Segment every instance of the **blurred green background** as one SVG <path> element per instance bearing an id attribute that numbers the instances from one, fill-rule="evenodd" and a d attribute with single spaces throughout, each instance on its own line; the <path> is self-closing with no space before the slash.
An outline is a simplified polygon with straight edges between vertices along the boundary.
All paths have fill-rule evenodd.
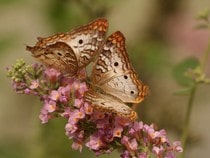
<path id="1" fill-rule="evenodd" d="M 109 21 L 109 34 L 117 30 L 122 31 L 126 37 L 127 41 L 126 45 L 132 62 L 139 76 L 143 82 L 149 85 L 151 93 L 141 105 L 137 109 L 140 119 L 149 124 L 154 123 L 160 128 L 165 128 L 171 141 L 177 140 L 181 140 L 181 132 L 189 95 L 181 96 L 175 95 L 176 91 L 181 89 L 189 83 L 189 80 L 183 77 L 180 72 L 187 67 L 195 64 L 207 47 L 210 34 L 207 30 L 195 30 L 196 22 L 195 15 L 207 7 L 210 7 L 210 0 L 204 0 L 200 1 L 194 0 L 118 0 L 107 1 L 101 0 L 47 0 L 43 1 L 39 0 L 34 1 L 30 0 L 0 0 L 0 100 L 0 158 L 41 158 L 80 157 L 88 158 L 91 157 L 96 157 L 93 153 L 85 149 L 80 153 L 71 149 L 71 142 L 65 135 L 65 120 L 61 119 L 55 119 L 44 125 L 41 124 L 38 118 L 41 103 L 38 98 L 29 96 L 17 95 L 12 89 L 11 83 L 10 79 L 6 77 L 6 67 L 14 63 L 16 59 L 23 58 L 29 63 L 33 63 L 37 61 L 25 50 L 25 45 L 34 45 L 38 36 L 45 37 L 58 32 L 65 32 L 99 17 L 106 17 Z M 208 157 L 210 146 L 210 127 L 209 123 L 210 119 L 210 87 L 200 85 L 197 91 L 191 119 L 190 130 L 186 157 L 194 158 L 201 157 Z M 115 152 L 109 155 L 101 156 L 102 157 L 119 157 L 118 153 Z M 210 58 L 205 72 L 210 76 Z"/>

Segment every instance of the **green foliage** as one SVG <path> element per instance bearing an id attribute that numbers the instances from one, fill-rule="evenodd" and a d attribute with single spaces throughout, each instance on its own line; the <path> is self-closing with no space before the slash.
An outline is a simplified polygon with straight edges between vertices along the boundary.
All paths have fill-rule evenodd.
<path id="1" fill-rule="evenodd" d="M 199 23 L 201 24 L 197 24 L 195 28 L 198 29 L 208 29 L 209 28 L 209 24 L 205 23 Z"/>
<path id="2" fill-rule="evenodd" d="M 7 5 L 18 2 L 21 2 L 23 0 L 0 0 L 0 5 Z"/>
<path id="3" fill-rule="evenodd" d="M 133 51 L 134 52 L 131 56 L 132 61 L 137 68 L 138 69 L 140 69 L 140 67 L 144 67 L 150 74 L 150 72 L 154 73 L 157 72 L 159 73 L 167 64 L 168 66 L 168 56 L 166 53 L 166 49 L 163 43 L 156 41 L 147 41 L 149 42 L 144 42 L 136 47 Z"/>
<path id="4" fill-rule="evenodd" d="M 12 65 L 12 69 L 9 69 L 7 75 L 9 77 L 13 80 L 17 82 L 21 81 L 24 77 L 25 73 L 28 71 L 28 67 L 23 59 L 18 59 L 20 60 L 17 60 L 15 64 Z"/>
<path id="5" fill-rule="evenodd" d="M 113 4 L 114 2 L 107 1 L 85 0 L 51 0 L 46 10 L 48 17 L 52 25 L 55 29 L 55 31 L 60 31 L 58 32 L 64 31 L 68 31 L 69 29 L 70 28 L 75 27 L 75 24 L 79 25 L 79 24 L 88 22 L 90 19 L 94 19 L 100 17 L 104 17 L 106 14 L 109 7 L 110 3 Z"/>
<path id="6" fill-rule="evenodd" d="M 201 20 L 208 21 L 209 19 L 210 13 L 210 9 L 206 9 L 197 14 L 196 18 L 197 20 Z"/>
<path id="7" fill-rule="evenodd" d="M 182 139 L 183 153 L 182 153 L 180 158 L 184 158 L 186 149 L 189 132 L 190 119 L 192 112 L 193 103 L 194 103 L 197 86 L 200 84 L 208 84 L 210 83 L 210 79 L 206 77 L 206 75 L 204 71 L 207 61 L 210 51 L 210 42 L 206 50 L 203 55 L 203 57 L 200 61 L 199 63 L 197 59 L 188 59 L 183 62 L 177 66 L 174 72 L 177 81 L 183 85 L 187 85 L 190 88 L 189 93 L 189 97 L 188 102 L 185 119 L 182 134 Z M 207 9 L 198 14 L 196 18 L 201 21 L 202 21 L 202 23 L 197 25 L 197 28 L 210 28 L 209 18 L 210 14 L 210 9 Z M 184 78 L 182 74 L 184 74 L 189 78 Z M 188 67 L 191 66 L 191 68 Z"/>
<path id="8" fill-rule="evenodd" d="M 193 69 L 197 67 L 199 63 L 198 59 L 191 57 L 192 58 L 188 58 L 179 63 L 174 67 L 173 71 L 173 75 L 177 83 L 181 85 L 186 87 L 187 85 L 187 87 L 193 85 L 193 80 L 187 76 L 186 77 L 186 73 L 189 69 Z"/>
<path id="9" fill-rule="evenodd" d="M 210 9 L 206 9 L 202 11 L 203 12 L 198 13 L 196 17 L 195 17 L 200 23 L 199 22 L 196 26 L 197 29 L 209 29 L 210 27 L 210 20 L 209 22 L 210 18 L 209 20 L 210 16 Z"/>
<path id="10" fill-rule="evenodd" d="M 45 14 L 49 16 L 46 18 L 49 18 L 51 24 L 55 29 L 55 31 L 66 31 L 73 26 L 74 23 L 81 23 L 80 18 L 73 18 L 77 15 L 74 14 L 78 14 L 80 15 L 81 13 L 77 5 L 74 4 L 76 3 L 69 4 L 68 1 L 64 1 L 52 0 L 47 9 L 46 8 L 47 13 Z"/>
<path id="11" fill-rule="evenodd" d="M 16 37 L 8 35 L 7 36 L 7 37 L 0 38 L 0 55 L 1 55 L 5 52 L 6 52 L 7 49 L 11 47 L 16 39 Z"/>
<path id="12" fill-rule="evenodd" d="M 38 71 L 36 72 L 33 67 L 38 67 L 34 64 L 35 65 L 27 65 L 23 59 L 18 59 L 15 64 L 13 64 L 11 68 L 8 68 L 7 76 L 11 78 L 13 81 L 17 82 L 21 82 L 27 80 L 26 78 L 30 75 L 30 77 L 34 79 L 38 78 L 41 74 L 42 73 L 42 69 L 37 69 Z"/>
<path id="13" fill-rule="evenodd" d="M 68 154 L 69 156 L 70 157 L 75 157 L 79 156 L 80 153 L 78 151 L 76 152 L 72 152 L 71 147 L 72 142 L 65 136 L 65 129 L 64 129 L 66 122 L 65 123 L 64 119 L 59 119 L 59 118 L 52 121 L 50 121 L 47 125 L 46 123 L 43 127 L 39 127 L 41 128 L 40 142 L 44 140 L 43 145 L 42 143 L 45 152 L 43 154 L 43 158 L 47 157 L 51 157 L 55 158 L 66 157 Z M 52 130 L 53 129 L 55 130 Z"/>
<path id="14" fill-rule="evenodd" d="M 18 142 L 14 140 L 12 141 L 14 142 L 8 142 L 8 140 L 4 140 L 6 141 L 0 143 L 0 156 L 3 158 L 21 158 L 25 157 L 25 156 L 27 152 L 23 147 L 25 146 L 19 142 Z"/>

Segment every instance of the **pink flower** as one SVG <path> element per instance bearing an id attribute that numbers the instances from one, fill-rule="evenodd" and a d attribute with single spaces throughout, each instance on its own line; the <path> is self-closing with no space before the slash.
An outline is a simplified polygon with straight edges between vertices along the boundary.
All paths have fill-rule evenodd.
<path id="1" fill-rule="evenodd" d="M 67 136 L 71 138 L 72 138 L 72 134 L 75 133 L 78 128 L 77 125 L 71 123 L 67 123 L 65 127 L 66 133 Z"/>
<path id="2" fill-rule="evenodd" d="M 86 90 L 87 92 L 87 87 L 86 83 L 82 82 L 80 85 L 79 89 L 78 89 L 80 94 L 82 94 L 83 95 Z"/>
<path id="3" fill-rule="evenodd" d="M 72 148 L 81 152 L 84 144 L 97 155 L 112 152 L 115 148 L 122 152 L 120 157 L 127 158 L 135 157 L 141 158 L 145 158 L 149 155 L 155 156 L 173 158 L 175 152 L 183 152 L 179 142 L 175 142 L 171 145 L 167 138 L 165 130 L 161 130 L 159 131 L 154 129 L 153 125 L 142 124 L 144 122 L 131 121 L 128 119 L 117 116 L 107 112 L 103 112 L 93 108 L 91 104 L 84 101 L 84 94 L 88 89 L 86 83 L 72 77 L 62 74 L 54 69 L 44 69 L 40 66 L 32 66 L 35 76 L 26 73 L 22 78 L 14 81 L 13 84 L 14 89 L 19 93 L 26 94 L 31 94 L 40 97 L 41 101 L 44 103 L 39 116 L 42 123 L 46 123 L 51 119 L 55 117 L 62 117 L 68 121 L 65 126 L 66 134 L 69 138 L 73 140 Z M 29 81 L 32 81 L 29 86 Z M 35 81 L 34 78 L 38 78 Z"/>
<path id="4" fill-rule="evenodd" d="M 123 130 L 122 126 L 119 125 L 117 126 L 113 129 L 113 137 L 119 137 L 120 138 L 122 134 Z"/>
<path id="5" fill-rule="evenodd" d="M 61 115 L 62 117 L 69 118 L 70 113 L 71 115 L 71 111 L 70 107 L 66 107 L 64 110 L 63 114 L 62 112 Z"/>
<path id="6" fill-rule="evenodd" d="M 82 146 L 81 142 L 73 142 L 72 145 L 72 149 L 76 150 L 80 150 L 78 151 L 82 152 Z"/>
<path id="7" fill-rule="evenodd" d="M 49 98 L 53 100 L 54 101 L 60 100 L 59 99 L 60 95 L 58 91 L 56 90 L 52 90 L 52 91 Z"/>
<path id="8" fill-rule="evenodd" d="M 154 146 L 152 149 L 152 150 L 155 154 L 155 155 L 159 156 L 164 150 L 162 146 L 160 147 Z"/>
<path id="9" fill-rule="evenodd" d="M 74 106 L 78 108 L 80 108 L 83 103 L 84 103 L 83 99 L 75 99 L 74 102 Z"/>
<path id="10" fill-rule="evenodd" d="M 182 149 L 180 141 L 176 141 L 174 142 L 173 143 L 173 150 L 179 152 L 183 152 L 183 147 Z"/>
<path id="11" fill-rule="evenodd" d="M 110 125 L 110 118 L 109 117 L 104 115 L 104 118 L 100 119 L 96 119 L 95 122 L 96 120 L 96 127 L 99 129 L 105 129 L 109 127 L 110 127 L 111 123 Z"/>
<path id="12" fill-rule="evenodd" d="M 27 84 L 23 82 L 18 82 L 14 81 L 12 84 L 14 90 L 18 93 L 23 93 L 25 89 L 29 89 L 29 87 L 27 87 Z"/>
<path id="13" fill-rule="evenodd" d="M 137 150 L 137 146 L 138 146 L 137 142 L 135 138 L 134 138 L 129 141 L 129 145 L 130 149 L 134 151 Z"/>
<path id="14" fill-rule="evenodd" d="M 58 88 L 58 92 L 60 96 L 59 97 L 59 101 L 63 103 L 67 103 L 71 98 L 71 93 L 70 95 L 71 91 L 70 93 L 71 89 L 71 85 L 67 84 L 69 85 L 67 85 L 64 87 L 60 87 Z"/>
<path id="15" fill-rule="evenodd" d="M 104 143 L 109 143 L 113 141 L 113 129 L 110 127 L 106 127 L 108 128 L 100 129 L 99 128 L 98 133 L 101 139 Z"/>
<path id="16" fill-rule="evenodd" d="M 60 77 L 61 73 L 55 69 L 51 68 L 49 70 L 49 68 L 45 70 L 44 73 L 44 74 L 48 80 L 52 83 L 55 83 L 58 79 Z"/>
<path id="17" fill-rule="evenodd" d="M 129 152 L 130 151 L 125 150 L 120 156 L 123 158 L 131 158 L 131 156 Z"/>
<path id="18" fill-rule="evenodd" d="M 70 113 L 68 122 L 72 124 L 76 124 L 79 120 L 84 118 L 85 116 L 85 114 L 83 110 L 82 109 L 80 110 L 76 110 L 78 109 L 71 111 Z"/>
<path id="19" fill-rule="evenodd" d="M 133 127 L 132 129 L 136 132 L 138 132 L 142 130 L 144 126 L 143 127 L 143 122 L 141 121 L 139 122 L 134 122 Z"/>
<path id="20" fill-rule="evenodd" d="M 81 80 L 86 78 L 87 77 L 86 70 L 85 68 L 81 69 L 77 74 L 79 79 L 81 79 Z"/>
<path id="21" fill-rule="evenodd" d="M 139 154 L 138 157 L 139 158 L 148 158 L 148 154 L 143 152 Z"/>
<path id="22" fill-rule="evenodd" d="M 176 157 L 174 153 L 172 152 L 167 152 L 164 158 L 175 158 Z"/>
<path id="23" fill-rule="evenodd" d="M 92 116 L 94 120 L 104 119 L 103 118 L 105 117 L 105 113 L 103 112 L 98 111 L 94 111 Z"/>
<path id="24" fill-rule="evenodd" d="M 129 134 L 133 136 L 138 140 L 140 140 L 142 136 L 141 134 L 141 130 L 142 131 L 144 126 L 143 123 L 144 122 L 135 122 L 134 121 L 133 126 L 130 127 Z"/>
<path id="25" fill-rule="evenodd" d="M 31 93 L 31 90 L 28 88 L 27 87 L 24 91 L 24 94 L 28 94 L 27 95 Z"/>
<path id="26" fill-rule="evenodd" d="M 33 80 L 31 83 L 30 87 L 28 88 L 33 89 L 34 89 L 38 88 L 39 84 L 39 80 Z"/>
<path id="27" fill-rule="evenodd" d="M 46 110 L 47 111 L 50 113 L 54 112 L 56 109 L 56 102 L 51 100 L 50 101 L 45 103 L 44 107 Z"/>
<path id="28" fill-rule="evenodd" d="M 131 139 L 130 140 L 127 136 L 123 136 L 122 140 L 121 138 L 121 143 L 125 145 L 128 151 L 131 151 L 129 152 L 137 150 L 137 142 L 135 138 Z"/>
<path id="29" fill-rule="evenodd" d="M 103 148 L 104 144 L 100 138 L 101 137 L 99 137 L 96 135 L 92 135 L 91 134 L 90 139 L 86 144 L 87 147 L 93 150 L 99 150 L 102 146 Z"/>
<path id="30" fill-rule="evenodd" d="M 166 136 L 166 131 L 163 129 L 159 131 L 159 136 L 161 140 L 161 143 L 168 143 L 169 142 L 167 137 Z"/>
<path id="31" fill-rule="evenodd" d="M 123 117 L 120 117 L 116 116 L 115 119 L 115 124 L 118 125 L 118 124 L 121 125 L 125 127 L 130 125 L 131 123 L 131 121 L 130 120 Z"/>
<path id="32" fill-rule="evenodd" d="M 87 91 L 87 87 L 86 84 L 78 81 L 77 81 L 73 83 L 72 88 L 74 90 L 74 94 L 76 98 L 82 98 L 84 94 L 85 91 Z"/>
<path id="33" fill-rule="evenodd" d="M 90 115 L 93 113 L 93 107 L 89 105 L 89 104 L 85 102 L 84 105 L 84 110 L 85 114 Z"/>
<path id="34" fill-rule="evenodd" d="M 44 108 L 43 109 L 42 107 L 41 112 L 39 116 L 40 121 L 41 119 L 41 123 L 43 123 L 43 124 L 48 122 L 49 118 L 47 110 Z"/>
<path id="35" fill-rule="evenodd" d="M 55 102 L 51 100 L 49 101 L 45 101 L 45 103 L 41 110 L 41 112 L 39 116 L 40 119 L 42 123 L 47 123 L 49 119 L 53 117 L 52 113 L 51 115 L 50 113 L 54 112 L 56 109 L 56 102 Z"/>

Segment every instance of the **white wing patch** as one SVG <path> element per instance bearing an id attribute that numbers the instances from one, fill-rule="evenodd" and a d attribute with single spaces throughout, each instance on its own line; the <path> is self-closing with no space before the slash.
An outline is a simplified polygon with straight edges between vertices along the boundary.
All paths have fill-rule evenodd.
<path id="1" fill-rule="evenodd" d="M 131 108 L 126 105 L 121 101 L 111 96 L 104 94 L 99 93 L 91 90 L 88 90 L 85 95 L 86 101 L 90 102 L 92 106 L 96 109 L 100 111 L 105 112 L 111 113 L 125 118 L 129 118 L 130 120 L 134 120 L 138 117 L 137 116 L 136 112 L 131 109 Z"/>
<path id="2" fill-rule="evenodd" d="M 128 56 L 125 46 L 125 39 L 123 35 L 118 31 L 109 36 L 102 48 L 99 55 L 92 72 L 92 80 L 93 84 L 103 90 L 104 92 L 114 96 L 120 99 L 124 102 L 129 103 L 138 103 L 143 100 L 146 93 L 145 90 L 143 83 L 138 79 L 136 74 L 132 67 L 130 62 Z"/>

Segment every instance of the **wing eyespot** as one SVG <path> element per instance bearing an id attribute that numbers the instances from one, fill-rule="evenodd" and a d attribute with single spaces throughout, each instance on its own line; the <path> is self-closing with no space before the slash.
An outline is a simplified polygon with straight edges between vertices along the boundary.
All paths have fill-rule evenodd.
<path id="1" fill-rule="evenodd" d="M 118 66 L 119 64 L 120 63 L 116 62 L 115 61 L 114 66 Z"/>
<path id="2" fill-rule="evenodd" d="M 59 52 L 57 52 L 58 57 L 59 56 L 61 56 L 63 55 Z"/>
<path id="3" fill-rule="evenodd" d="M 81 44 L 83 44 L 83 40 L 81 39 L 79 39 L 78 43 Z"/>

